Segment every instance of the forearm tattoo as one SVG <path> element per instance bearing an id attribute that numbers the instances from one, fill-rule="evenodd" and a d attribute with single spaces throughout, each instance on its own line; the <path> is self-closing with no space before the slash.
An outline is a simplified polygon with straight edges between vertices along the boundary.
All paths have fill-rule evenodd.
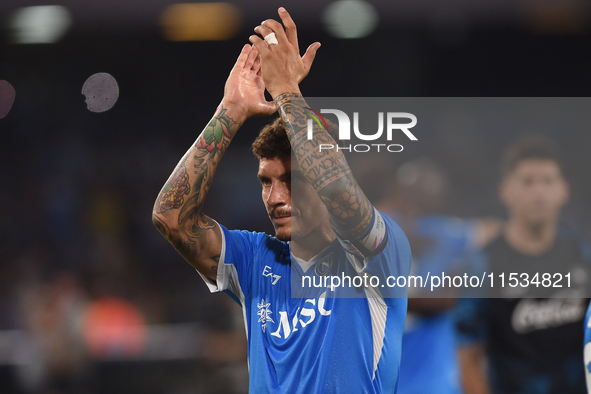
<path id="1" fill-rule="evenodd" d="M 207 230 L 214 228 L 216 222 L 201 213 L 205 198 L 210 188 L 214 173 L 221 158 L 240 125 L 226 114 L 227 110 L 222 107 L 217 115 L 210 121 L 197 140 L 195 144 L 182 159 L 158 196 L 153 211 L 164 216 L 178 209 L 178 223 L 183 230 L 185 236 L 174 237 L 165 221 L 155 215 L 155 223 L 158 228 L 174 245 L 184 256 L 194 251 L 195 240 L 204 236 Z"/>
<path id="2" fill-rule="evenodd" d="M 320 144 L 335 144 L 334 140 L 325 128 L 313 121 L 313 138 L 309 141 L 307 132 L 308 120 L 312 113 L 301 94 L 293 93 L 284 93 L 274 98 L 284 124 L 296 159 L 302 172 L 310 182 L 327 208 L 330 215 L 331 224 L 335 232 L 346 239 L 354 239 L 363 235 L 372 223 L 373 211 L 371 204 L 359 187 L 353 176 L 343 153 L 332 150 L 319 150 Z"/>
<path id="3" fill-rule="evenodd" d="M 168 182 L 166 183 L 158 197 L 155 207 L 155 212 L 159 213 L 163 213 L 169 210 L 181 207 L 184 202 L 184 197 L 190 193 L 189 177 L 187 171 L 187 158 L 183 162 L 178 165 Z"/>

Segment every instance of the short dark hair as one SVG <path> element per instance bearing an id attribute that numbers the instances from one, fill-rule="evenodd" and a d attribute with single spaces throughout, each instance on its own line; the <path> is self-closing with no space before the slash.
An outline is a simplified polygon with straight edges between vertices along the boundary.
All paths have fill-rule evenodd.
<path id="1" fill-rule="evenodd" d="M 530 135 L 516 141 L 506 149 L 501 159 L 500 168 L 502 177 L 505 177 L 512 173 L 520 162 L 527 159 L 550 160 L 556 163 L 562 174 L 563 168 L 559 150 L 556 143 L 550 139 L 539 135 Z"/>
<path id="2" fill-rule="evenodd" d="M 290 142 L 287 136 L 284 124 L 281 118 L 277 117 L 274 121 L 268 124 L 262 129 L 252 145 L 252 150 L 254 154 L 259 160 L 264 159 L 273 159 L 273 158 L 290 156 L 292 151 Z"/>
<path id="3" fill-rule="evenodd" d="M 259 160 L 264 159 L 282 158 L 291 155 L 292 151 L 291 145 L 286 132 L 285 125 L 281 118 L 277 117 L 272 122 L 268 124 L 262 129 L 252 145 L 252 150 L 254 154 Z M 335 141 L 338 139 L 338 128 L 333 122 L 326 120 L 329 133 Z"/>

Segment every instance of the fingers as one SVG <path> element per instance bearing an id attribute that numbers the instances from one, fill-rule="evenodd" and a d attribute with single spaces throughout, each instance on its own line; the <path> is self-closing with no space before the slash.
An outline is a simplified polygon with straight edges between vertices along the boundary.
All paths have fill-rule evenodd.
<path id="1" fill-rule="evenodd" d="M 282 21 L 285 28 L 285 33 L 287 38 L 291 44 L 298 48 L 297 30 L 296 26 L 289 13 L 281 6 L 278 11 L 280 17 Z"/>
<path id="2" fill-rule="evenodd" d="M 258 36 L 257 35 L 253 35 L 249 37 L 249 40 L 257 50 L 261 56 L 270 53 L 270 51 L 268 47 L 266 42 Z"/>
<path id="3" fill-rule="evenodd" d="M 262 25 L 258 25 L 260 26 L 255 27 L 254 31 L 263 37 L 263 39 L 269 34 L 273 32 L 270 28 Z"/>
<path id="4" fill-rule="evenodd" d="M 235 67 L 243 67 L 247 59 L 251 49 L 251 45 L 247 44 L 245 44 L 245 45 L 242 49 L 240 54 L 235 65 Z"/>
<path id="5" fill-rule="evenodd" d="M 302 58 L 302 62 L 303 62 L 306 69 L 307 70 L 309 70 L 315 58 L 317 51 L 320 47 L 322 45 L 318 42 L 314 42 L 316 43 L 311 44 L 306 51 L 306 52 Z"/>
<path id="6" fill-rule="evenodd" d="M 267 27 L 268 28 L 274 32 L 278 41 L 280 45 L 282 44 L 286 44 L 291 41 L 288 40 L 284 30 L 282 24 L 272 19 L 267 19 L 261 23 L 261 26 Z"/>
<path id="7" fill-rule="evenodd" d="M 252 68 L 254 64 L 256 59 L 259 57 L 259 53 L 256 47 L 251 47 L 251 50 L 250 50 L 246 59 L 244 63 L 243 68 L 247 69 L 247 70 Z"/>
<path id="8" fill-rule="evenodd" d="M 264 41 L 266 47 L 269 48 L 269 44 L 265 39 L 265 37 L 274 32 L 273 31 L 273 30 L 265 26 L 260 25 L 256 27 L 255 27 L 254 31 L 263 37 Z"/>
<path id="9" fill-rule="evenodd" d="M 257 56 L 251 69 L 255 74 L 259 75 L 261 67 L 261 62 L 260 55 L 257 55 Z M 256 50 L 256 47 L 255 48 Z M 257 52 L 258 54 L 258 51 Z"/>

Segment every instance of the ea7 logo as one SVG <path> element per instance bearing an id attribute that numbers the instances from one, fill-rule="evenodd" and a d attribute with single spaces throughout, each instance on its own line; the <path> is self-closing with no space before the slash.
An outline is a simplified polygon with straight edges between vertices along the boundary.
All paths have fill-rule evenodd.
<path id="1" fill-rule="evenodd" d="M 275 285 L 281 277 L 281 276 L 274 274 L 271 271 L 271 267 L 267 266 L 265 266 L 263 271 L 262 274 L 265 277 L 269 277 L 273 278 L 272 286 L 273 285 Z"/>
<path id="2" fill-rule="evenodd" d="M 333 114 L 337 117 L 339 130 L 339 140 L 351 140 L 351 122 L 349 116 L 343 111 L 336 109 L 321 109 L 319 113 L 308 108 L 311 112 L 309 113 L 312 119 L 308 119 L 307 128 L 307 136 L 309 140 L 313 139 L 313 119 L 321 126 L 319 117 L 326 127 L 326 122 L 320 113 L 326 113 Z M 385 117 L 386 119 L 386 132 L 387 140 L 392 141 L 394 130 L 400 130 L 411 140 L 416 141 L 417 139 L 415 135 L 411 133 L 409 129 L 413 127 L 417 124 L 417 120 L 416 116 L 410 113 L 402 112 L 387 112 Z M 353 112 L 353 132 L 358 139 L 365 141 L 373 141 L 379 139 L 382 135 L 384 131 L 384 112 L 378 112 L 378 130 L 373 134 L 362 134 L 359 128 L 359 112 Z M 394 120 L 406 119 L 411 121 L 406 123 L 396 122 Z"/>

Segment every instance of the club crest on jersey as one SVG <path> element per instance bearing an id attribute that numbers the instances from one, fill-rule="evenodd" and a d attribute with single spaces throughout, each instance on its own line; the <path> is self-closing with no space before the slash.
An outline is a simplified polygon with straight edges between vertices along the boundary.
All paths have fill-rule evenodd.
<path id="1" fill-rule="evenodd" d="M 320 261 L 316 264 L 315 272 L 317 276 L 326 276 L 330 271 L 333 259 L 332 253 L 331 253 L 326 256 Z"/>
<path id="2" fill-rule="evenodd" d="M 273 312 L 269 310 L 269 308 L 271 304 L 262 299 L 260 303 L 257 304 L 258 310 L 257 314 L 259 318 L 258 322 L 262 323 L 261 327 L 264 333 L 266 330 L 267 322 L 271 322 L 274 323 L 273 319 L 270 316 Z"/>

